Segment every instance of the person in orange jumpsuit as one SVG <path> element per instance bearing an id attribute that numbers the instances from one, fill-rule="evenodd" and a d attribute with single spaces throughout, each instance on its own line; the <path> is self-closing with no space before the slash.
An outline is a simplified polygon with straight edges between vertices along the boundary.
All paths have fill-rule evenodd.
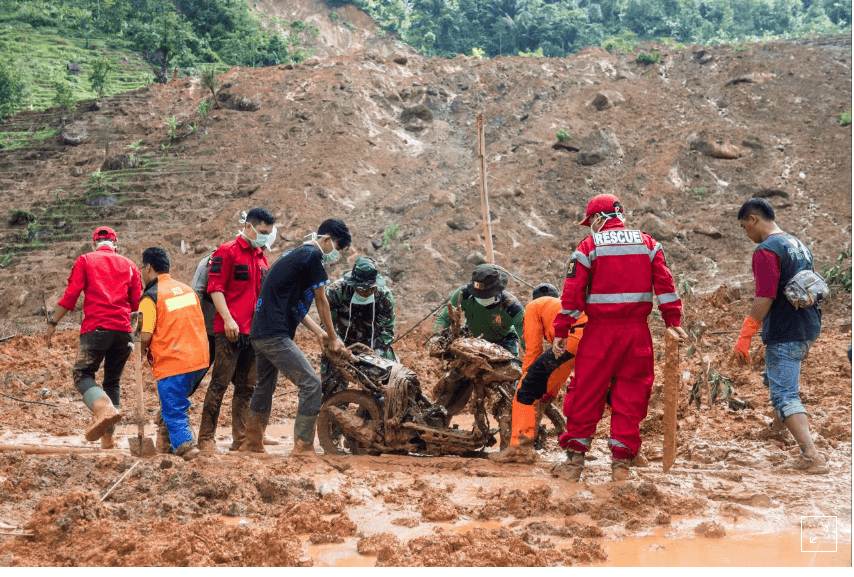
<path id="1" fill-rule="evenodd" d="M 512 407 L 512 433 L 510 445 L 501 451 L 490 455 L 490 460 L 499 463 L 533 463 L 536 459 L 533 444 L 539 414 L 558 394 L 572 372 L 575 362 L 574 358 L 586 319 L 583 314 L 571 328 L 564 354 L 557 359 L 550 349 L 544 352 L 544 340 L 551 344 L 554 339 L 554 321 L 561 309 L 557 288 L 545 282 L 534 288 L 532 300 L 525 308 L 523 331 L 526 350 L 522 368 L 523 374 L 518 384 Z"/>
<path id="2" fill-rule="evenodd" d="M 554 322 L 555 339 L 552 347 L 556 356 L 564 352 L 571 327 L 586 313 L 588 317 L 583 339 L 577 350 L 575 373 L 564 403 L 564 414 L 567 418 L 567 431 L 558 440 L 567 453 L 568 459 L 554 468 L 552 474 L 574 482 L 579 482 L 584 464 L 584 455 L 590 448 L 597 425 L 603 414 L 606 401 L 610 396 L 611 422 L 612 481 L 627 480 L 631 475 L 629 466 L 641 447 L 639 424 L 646 415 L 654 377 L 654 363 L 652 341 L 647 319 L 653 308 L 653 294 L 657 295 L 662 319 L 672 334 L 680 339 L 688 337 L 681 328 L 681 303 L 660 244 L 643 231 L 625 229 L 622 205 L 616 196 L 606 194 L 593 197 L 588 204 L 585 218 L 579 225 L 591 227 L 591 234 L 579 243 L 569 262 L 561 300 L 563 307 Z"/>

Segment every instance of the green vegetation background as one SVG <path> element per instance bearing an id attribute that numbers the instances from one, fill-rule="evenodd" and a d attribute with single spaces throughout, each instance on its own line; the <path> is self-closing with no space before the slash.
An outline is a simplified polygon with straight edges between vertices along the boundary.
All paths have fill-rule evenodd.
<path id="1" fill-rule="evenodd" d="M 166 82 L 175 66 L 186 74 L 196 74 L 203 63 L 221 73 L 232 65 L 263 66 L 302 61 L 312 52 L 306 48 L 306 36 L 319 33 L 316 27 L 297 21 L 289 22 L 253 13 L 254 0 L 0 0 L 0 119 L 23 109 L 40 110 L 54 105 L 67 106 L 77 100 L 135 89 L 152 82 Z M 477 57 L 509 55 L 561 57 L 592 44 L 628 52 L 641 40 L 662 40 L 678 49 L 680 44 L 742 43 L 735 49 L 747 49 L 744 42 L 774 38 L 836 33 L 851 29 L 851 3 L 843 0 L 328 0 L 330 21 L 352 29 L 352 24 L 342 21 L 333 8 L 351 3 L 366 11 L 380 26 L 378 34 L 393 33 L 426 55 L 452 57 L 462 53 Z M 65 68 L 70 61 L 80 64 L 80 74 L 73 74 Z M 655 53 L 639 56 L 654 63 Z"/>
<path id="2" fill-rule="evenodd" d="M 664 40 L 676 43 L 714 44 L 757 41 L 780 37 L 787 38 L 836 33 L 851 27 L 852 3 L 845 0 L 325 0 L 332 7 L 352 3 L 370 14 L 385 32 L 393 33 L 426 55 L 452 57 L 459 54 L 495 56 L 516 54 L 562 57 L 590 45 L 628 51 L 640 40 Z"/>
<path id="3" fill-rule="evenodd" d="M 305 44 L 306 34 L 317 34 L 317 29 L 300 21 L 287 22 L 254 14 L 245 0 L 0 0 L 0 119 L 23 108 L 39 110 L 69 101 L 65 95 L 70 89 L 71 101 L 94 97 L 99 90 L 107 95 L 134 89 L 154 81 L 166 82 L 173 66 L 193 74 L 201 63 L 213 66 L 221 72 L 232 66 L 264 66 L 303 61 L 310 53 Z M 97 59 L 108 59 L 108 72 L 104 86 L 93 85 L 90 75 Z M 72 74 L 65 68 L 68 62 L 80 63 L 80 75 Z"/>

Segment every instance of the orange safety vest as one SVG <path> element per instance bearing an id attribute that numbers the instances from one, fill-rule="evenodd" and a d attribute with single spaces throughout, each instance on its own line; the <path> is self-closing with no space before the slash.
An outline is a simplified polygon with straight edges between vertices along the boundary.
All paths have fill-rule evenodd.
<path id="1" fill-rule="evenodd" d="M 203 316 L 198 298 L 194 290 L 187 285 L 174 280 L 169 274 L 161 274 L 153 284 L 145 290 L 143 297 L 152 299 L 156 306 L 156 322 L 152 335 L 150 348 L 154 362 L 153 372 L 157 380 L 202 369 L 209 366 L 209 350 Z"/>

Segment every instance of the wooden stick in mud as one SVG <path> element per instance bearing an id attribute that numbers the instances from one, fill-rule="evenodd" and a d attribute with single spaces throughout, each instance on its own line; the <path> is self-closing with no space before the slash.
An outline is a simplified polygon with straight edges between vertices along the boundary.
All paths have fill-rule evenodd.
<path id="1" fill-rule="evenodd" d="M 100 502 L 103 502 L 122 481 L 142 460 L 137 460 L 114 484 L 104 495 L 104 496 L 100 498 Z"/>
<path id="2" fill-rule="evenodd" d="M 664 423 L 663 471 L 668 472 L 675 461 L 677 444 L 676 440 L 679 366 L 679 339 L 669 330 L 665 330 L 665 366 L 664 389 Z"/>
<path id="3" fill-rule="evenodd" d="M 483 119 L 482 113 L 477 113 L 476 118 L 476 123 L 478 138 L 478 152 L 480 171 L 480 187 L 484 226 L 486 259 L 489 264 L 495 264 L 492 241 L 491 223 L 490 218 L 488 200 L 486 162 L 485 158 L 486 150 Z"/>

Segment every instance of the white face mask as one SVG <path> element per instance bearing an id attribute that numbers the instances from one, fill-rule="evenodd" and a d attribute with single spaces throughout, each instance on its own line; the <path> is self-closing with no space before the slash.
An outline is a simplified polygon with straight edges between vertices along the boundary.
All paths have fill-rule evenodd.
<path id="1" fill-rule="evenodd" d="M 357 293 L 355 291 L 351 300 L 353 305 L 364 305 L 373 303 L 375 300 L 375 293 L 373 293 L 367 297 L 363 297 Z"/>
<path id="2" fill-rule="evenodd" d="M 475 299 L 481 306 L 487 307 L 497 303 L 498 299 L 497 295 L 492 297 L 484 298 L 479 298 L 475 297 Z"/>
<path id="3" fill-rule="evenodd" d="M 601 212 L 596 215 L 601 221 L 599 225 L 598 230 L 595 229 L 596 223 L 592 220 L 590 228 L 591 234 L 595 234 L 601 231 L 604 227 L 607 222 L 612 218 L 618 218 L 621 222 L 625 222 L 625 218 L 621 212 L 607 213 Z"/>
<path id="4" fill-rule="evenodd" d="M 314 244 L 321 252 L 323 256 L 323 264 L 330 264 L 338 260 L 340 255 L 339 251 L 335 248 L 333 242 L 333 249 L 329 252 L 324 252 L 319 241 L 318 243 L 318 238 L 324 238 L 322 237 L 318 237 L 316 233 L 311 233 L 311 237 L 310 240 L 303 244 Z"/>
<path id="5" fill-rule="evenodd" d="M 249 242 L 251 247 L 258 248 L 264 246 L 268 249 L 270 249 L 275 241 L 277 236 L 277 228 L 273 226 L 272 231 L 268 234 L 259 233 L 252 223 L 248 223 L 256 232 L 256 237 L 254 240 L 247 237 L 245 233 L 245 228 L 247 213 L 242 211 L 239 223 L 245 227 L 237 231 L 237 236 L 242 236 Z"/>

